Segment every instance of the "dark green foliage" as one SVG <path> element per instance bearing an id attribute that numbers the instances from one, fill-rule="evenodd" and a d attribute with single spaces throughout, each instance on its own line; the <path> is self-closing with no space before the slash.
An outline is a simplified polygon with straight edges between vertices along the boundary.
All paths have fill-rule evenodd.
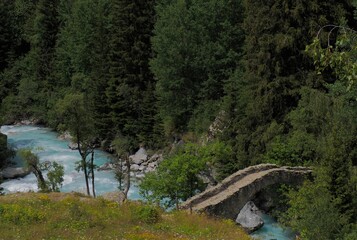
<path id="1" fill-rule="evenodd" d="M 54 53 L 58 29 L 57 1 L 49 1 L 43 0 L 34 2 L 18 0 L 7 6 L 13 5 L 13 10 L 8 9 L 9 20 L 13 20 L 12 26 L 15 32 L 11 40 L 13 47 L 7 50 L 12 52 L 11 58 L 7 60 L 9 64 L 8 68 L 1 72 L 0 76 L 2 88 L 4 87 L 1 98 L 6 103 L 3 103 L 3 108 L 14 109 L 9 112 L 4 112 L 4 120 L 7 122 L 32 117 L 42 120 L 46 120 L 46 114 L 47 108 L 46 103 L 53 85 L 51 77 Z M 5 98 L 9 95 L 9 99 Z M 7 57 L 5 53 L 4 57 Z"/>
<path id="2" fill-rule="evenodd" d="M 85 93 L 86 101 L 88 105 L 88 110 L 92 112 L 95 120 L 95 126 L 98 131 L 99 138 L 106 138 L 111 124 L 108 118 L 109 107 L 106 100 L 105 91 L 107 84 L 109 44 L 108 39 L 109 17 L 110 1 L 105 0 L 91 1 L 92 2 L 77 0 L 79 1 L 62 1 L 60 7 L 60 17 L 63 25 L 60 32 L 56 50 L 55 73 L 57 80 L 56 86 L 59 88 L 72 85 L 75 90 Z"/>
<path id="3" fill-rule="evenodd" d="M 10 60 L 11 62 L 11 57 L 14 57 L 14 48 L 17 42 L 16 39 L 16 29 L 14 11 L 15 10 L 14 1 L 8 0 L 0 0 L 0 20 L 1 24 L 0 29 L 0 72 L 1 72 L 8 67 Z"/>
<path id="4" fill-rule="evenodd" d="M 300 102 L 302 103 L 292 115 L 292 123 L 294 128 L 303 129 L 303 134 L 310 135 L 317 145 L 315 149 L 316 156 L 312 159 L 316 161 L 318 166 L 315 181 L 306 183 L 299 191 L 290 193 L 290 201 L 291 207 L 288 212 L 288 220 L 291 225 L 301 232 L 304 238 L 309 239 L 348 239 L 353 238 L 356 225 L 357 210 L 356 205 L 357 191 L 356 186 L 356 162 L 357 156 L 356 151 L 357 141 L 356 137 L 357 133 L 356 88 L 355 79 L 348 76 L 354 76 L 357 64 L 354 58 L 356 51 L 356 46 L 353 41 L 355 32 L 350 36 L 344 31 L 342 35 L 338 37 L 335 46 L 329 45 L 326 50 L 321 45 L 322 39 L 315 40 L 307 49 L 309 54 L 315 61 L 317 74 L 323 75 L 327 72 L 331 73 L 335 81 L 325 85 L 329 93 L 310 91 L 309 95 L 305 94 Z M 310 210 L 312 205 L 315 210 L 322 211 L 318 218 L 313 215 Z M 318 223 L 319 227 L 311 227 L 312 222 Z M 300 120 L 307 121 L 303 124 Z M 323 223 L 318 219 L 324 219 Z"/>
<path id="5" fill-rule="evenodd" d="M 149 69 L 149 59 L 152 55 L 150 41 L 155 17 L 154 6 L 154 1 L 143 1 L 139 2 L 124 0 L 117 0 L 112 2 L 110 16 L 110 44 L 111 50 L 109 58 L 109 80 L 106 94 L 110 108 L 110 114 L 113 125 L 113 134 L 120 132 L 125 135 L 137 136 L 140 141 L 148 143 L 149 135 L 153 133 L 154 117 L 156 113 L 155 104 L 155 98 L 153 88 L 154 81 L 153 76 Z"/>
<path id="6" fill-rule="evenodd" d="M 156 54 L 151 63 L 152 70 L 158 80 L 156 91 L 158 97 L 159 113 L 164 125 L 165 133 L 169 136 L 176 133 L 181 133 L 187 129 L 189 125 L 197 132 L 204 132 L 218 112 L 220 100 L 224 93 L 223 89 L 224 81 L 227 80 L 237 65 L 243 41 L 240 25 L 242 18 L 242 8 L 239 1 L 223 1 L 211 0 L 209 1 L 161 1 L 157 8 L 158 16 L 154 31 L 155 35 L 152 40 L 153 48 Z"/>
<path id="7" fill-rule="evenodd" d="M 263 160 L 262 155 L 267 151 L 267 147 L 273 142 L 276 137 L 289 131 L 289 125 L 285 123 L 287 114 L 297 106 L 301 94 L 300 89 L 304 86 L 323 89 L 322 84 L 324 80 L 309 73 L 313 70 L 312 62 L 304 53 L 305 46 L 310 42 L 321 26 L 330 22 L 337 22 L 345 13 L 343 1 L 327 1 L 323 2 L 317 1 L 282 1 L 245 1 L 244 5 L 246 17 L 244 21 L 244 28 L 246 35 L 244 48 L 245 54 L 243 62 L 244 72 L 240 79 L 236 79 L 238 85 L 243 86 L 239 93 L 245 97 L 233 109 L 244 107 L 244 111 L 234 118 L 233 130 L 236 134 L 235 142 L 238 161 L 244 166 L 261 162 Z"/>
<path id="8" fill-rule="evenodd" d="M 51 73 L 53 69 L 53 61 L 58 29 L 59 25 L 58 18 L 58 4 L 59 0 L 40 0 L 37 4 L 36 12 L 36 16 L 34 22 L 34 30 L 35 34 L 31 36 L 32 40 L 31 42 L 33 54 L 34 68 L 34 78 L 41 83 L 41 87 L 43 87 L 43 91 L 48 91 L 53 86 L 52 79 L 50 79 Z"/>

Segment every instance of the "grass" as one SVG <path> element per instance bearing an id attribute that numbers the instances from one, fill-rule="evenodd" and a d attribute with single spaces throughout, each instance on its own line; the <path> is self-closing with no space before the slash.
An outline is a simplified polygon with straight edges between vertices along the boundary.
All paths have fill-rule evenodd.
<path id="1" fill-rule="evenodd" d="M 52 193 L 48 194 L 36 193 L 19 193 L 0 196 L 0 239 L 8 240 L 17 239 L 23 240 L 28 239 L 34 240 L 41 239 L 57 240 L 64 239 L 96 239 L 151 240 L 188 239 L 237 240 L 246 240 L 250 239 L 248 235 L 231 221 L 214 219 L 204 215 L 192 214 L 181 211 L 170 213 L 166 213 L 155 207 L 136 202 L 129 202 L 121 206 L 115 203 L 101 198 L 93 199 L 78 194 Z"/>

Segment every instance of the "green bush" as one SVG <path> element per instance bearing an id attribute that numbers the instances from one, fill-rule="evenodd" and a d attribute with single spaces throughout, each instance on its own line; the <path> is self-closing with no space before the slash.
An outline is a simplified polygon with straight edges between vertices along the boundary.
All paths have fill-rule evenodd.
<path id="1" fill-rule="evenodd" d="M 160 218 L 160 211 L 157 207 L 150 205 L 141 205 L 134 208 L 134 210 L 133 215 L 134 213 L 134 219 L 138 220 L 137 221 L 149 224 L 153 224 L 158 222 Z"/>

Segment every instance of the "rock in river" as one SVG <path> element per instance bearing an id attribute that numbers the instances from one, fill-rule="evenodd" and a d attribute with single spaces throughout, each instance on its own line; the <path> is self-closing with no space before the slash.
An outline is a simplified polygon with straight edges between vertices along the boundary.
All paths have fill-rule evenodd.
<path id="1" fill-rule="evenodd" d="M 8 167 L 1 171 L 0 173 L 0 177 L 4 178 L 5 179 L 12 179 L 25 177 L 27 175 L 31 173 L 32 172 L 28 169 L 20 167 L 14 168 L 16 167 Z"/>
<path id="2" fill-rule="evenodd" d="M 135 154 L 130 156 L 129 158 L 130 158 L 132 163 L 139 165 L 143 163 L 145 161 L 147 161 L 148 157 L 147 153 L 145 149 L 141 147 Z"/>
<path id="3" fill-rule="evenodd" d="M 257 214 L 259 210 L 252 201 L 248 201 L 245 205 L 241 210 L 236 219 L 236 222 L 242 226 L 246 231 L 251 232 L 252 232 L 258 229 L 264 225 L 264 223 L 261 217 Z"/>

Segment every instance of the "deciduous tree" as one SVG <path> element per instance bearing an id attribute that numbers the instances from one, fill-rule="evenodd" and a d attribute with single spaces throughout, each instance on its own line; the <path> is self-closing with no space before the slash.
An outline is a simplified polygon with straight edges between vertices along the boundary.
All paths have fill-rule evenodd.
<path id="1" fill-rule="evenodd" d="M 90 112 L 87 108 L 85 101 L 84 95 L 80 93 L 68 93 L 64 98 L 57 103 L 56 108 L 58 113 L 61 118 L 62 126 L 63 130 L 68 130 L 74 138 L 77 146 L 78 151 L 81 157 L 77 169 L 84 172 L 85 181 L 87 194 L 90 195 L 89 176 L 92 180 L 92 193 L 95 197 L 94 176 L 94 143 L 95 131 L 93 117 Z"/>

